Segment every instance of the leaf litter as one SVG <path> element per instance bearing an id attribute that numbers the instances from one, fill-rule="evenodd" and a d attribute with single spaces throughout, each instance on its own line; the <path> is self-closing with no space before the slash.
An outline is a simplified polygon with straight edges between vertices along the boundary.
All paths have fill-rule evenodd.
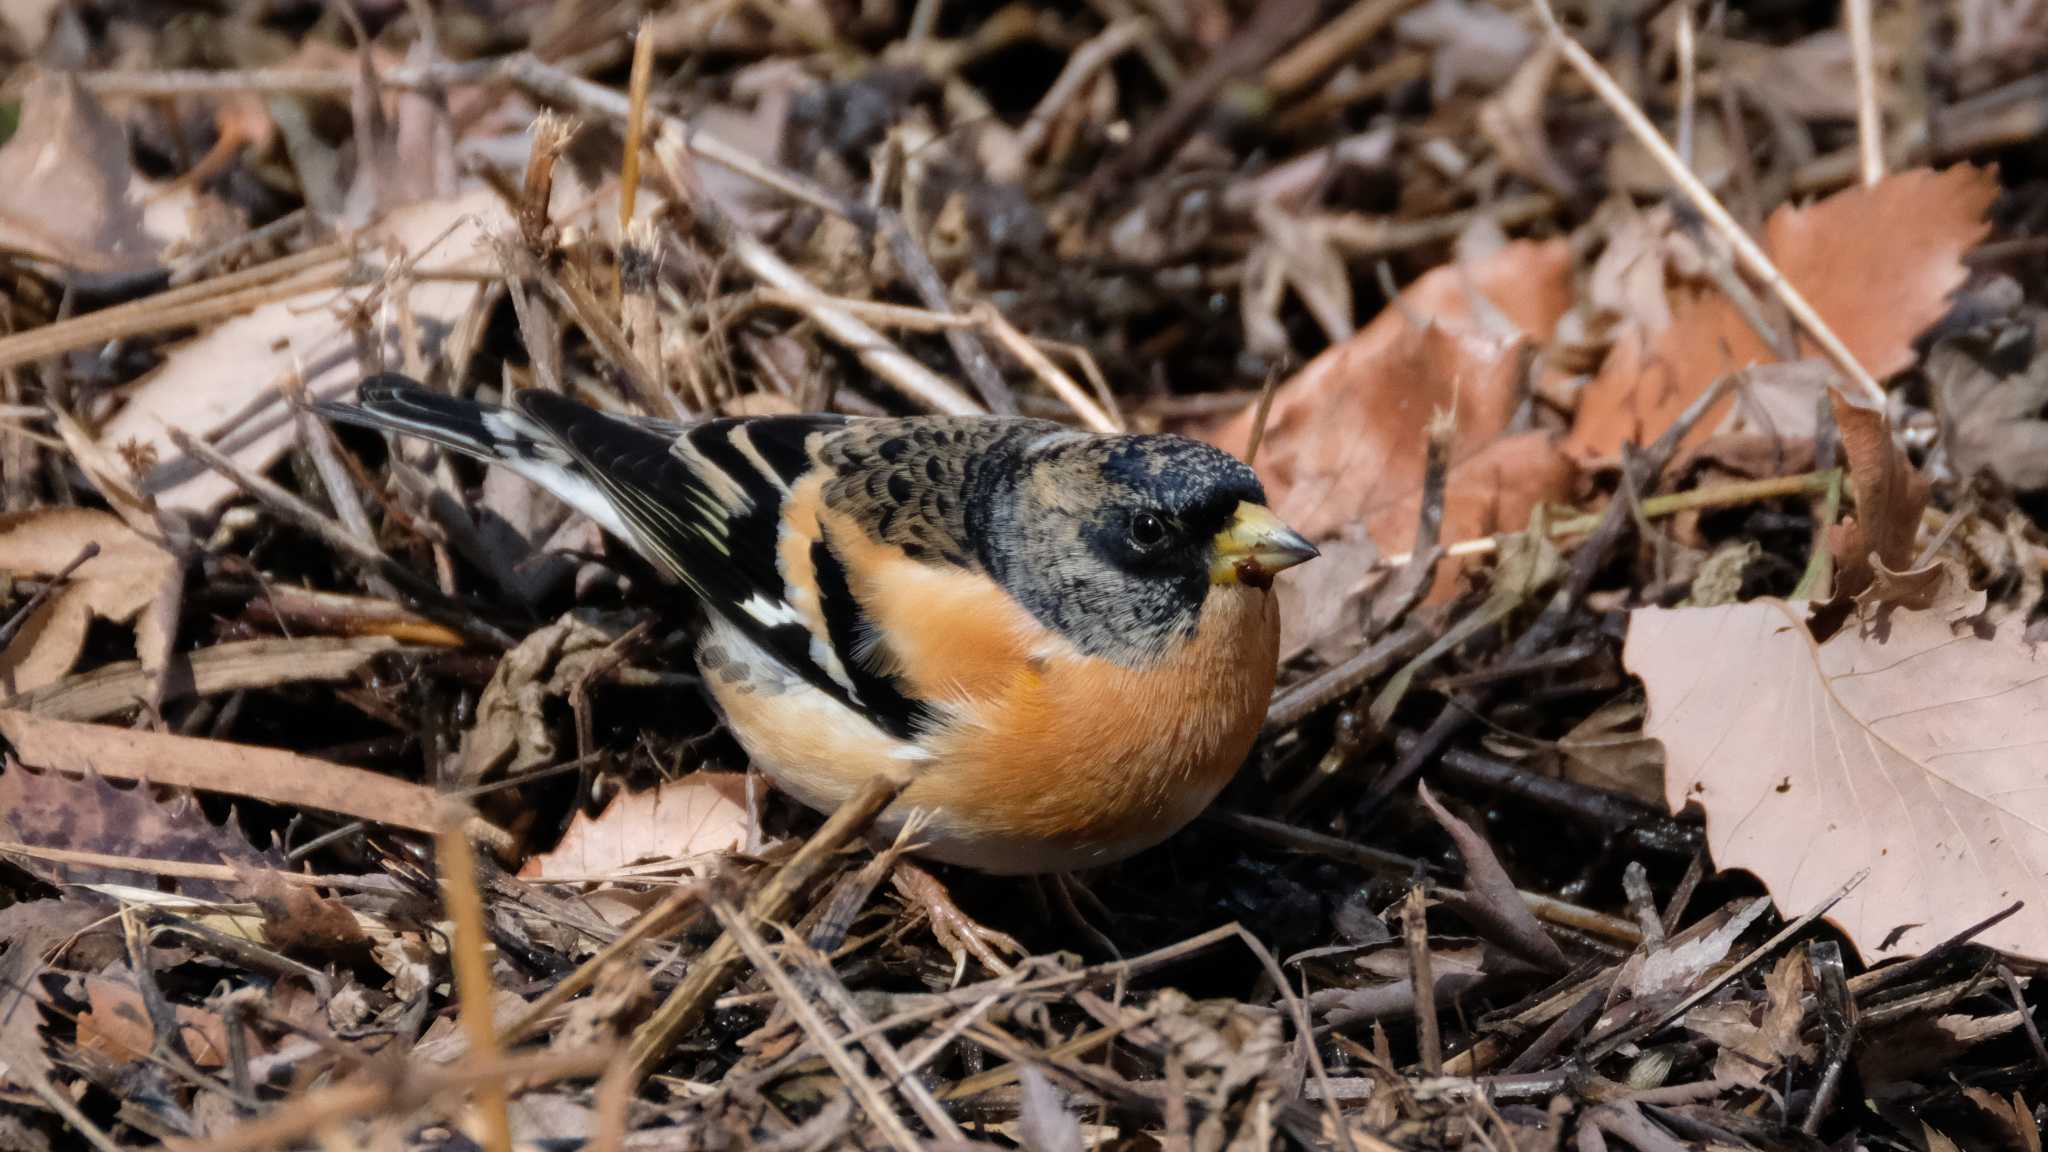
<path id="1" fill-rule="evenodd" d="M 544 5 L 498 5 L 488 19 L 389 3 L 305 13 L 232 4 L 165 28 L 117 6 L 9 8 L 20 125 L 0 148 L 7 321 L 0 337 L 0 745 L 0 1144 L 28 1147 L 873 1147 L 1919 1147 L 2038 1146 L 2042 858 L 2028 750 L 2040 723 L 2042 299 L 2038 20 L 2018 7 L 1974 3 L 1921 29 L 1880 5 L 1869 50 L 1885 164 L 1859 181 L 1858 39 L 1824 12 L 1565 11 L 1566 37 L 1541 5 L 1335 0 L 1265 6 L 815 7 L 657 10 L 647 25 Z M 1085 876 L 1024 882 L 911 863 L 917 837 L 862 848 L 859 821 L 824 824 L 757 780 L 690 672 L 687 607 L 580 518 L 464 461 L 312 424 L 294 406 L 393 367 L 457 396 L 541 386 L 638 416 L 1003 407 L 1083 425 L 1186 430 L 1255 458 L 1277 510 L 1325 548 L 1287 581 L 1285 661 L 1267 733 L 1216 812 L 1153 852 Z M 1704 195 L 1757 235 L 1782 280 L 1760 270 Z M 1678 181 L 1653 131 L 1691 164 Z"/>

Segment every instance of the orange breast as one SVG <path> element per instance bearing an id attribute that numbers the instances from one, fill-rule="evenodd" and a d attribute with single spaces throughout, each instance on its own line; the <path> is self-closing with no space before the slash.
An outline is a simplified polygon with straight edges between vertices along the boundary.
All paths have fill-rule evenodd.
<path id="1" fill-rule="evenodd" d="M 882 825 L 895 825 L 915 807 L 933 811 L 932 856 L 998 871 L 1038 871 L 1100 864 L 1156 843 L 1192 820 L 1226 784 L 1251 748 L 1272 693 L 1280 621 L 1274 593 L 1242 586 L 1210 588 L 1193 640 L 1151 666 L 1130 669 L 1081 654 L 979 574 L 912 561 L 827 510 L 821 517 L 862 604 L 914 694 L 937 703 L 952 719 L 913 749 L 894 741 L 821 692 L 811 689 L 764 693 L 706 674 L 743 746 L 778 784 L 811 806 L 831 809 L 876 773 L 912 780 Z M 726 648 L 745 646 L 728 633 Z"/>
<path id="2" fill-rule="evenodd" d="M 1071 652 L 1028 662 L 1015 670 L 1004 690 L 965 713 L 959 721 L 926 741 L 936 761 L 906 795 L 906 801 L 943 809 L 965 828 L 996 840 L 1041 842 L 1114 858 L 1158 842 L 1196 817 L 1230 779 L 1251 748 L 1272 693 L 1278 644 L 1278 610 L 1272 592 L 1248 588 L 1211 588 L 1193 641 L 1153 667 L 1129 669 Z"/>

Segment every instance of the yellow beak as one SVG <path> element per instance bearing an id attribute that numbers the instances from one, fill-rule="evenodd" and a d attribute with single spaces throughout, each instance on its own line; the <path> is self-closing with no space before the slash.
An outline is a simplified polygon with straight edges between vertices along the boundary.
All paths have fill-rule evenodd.
<path id="1" fill-rule="evenodd" d="M 1270 586 L 1272 575 L 1320 555 L 1318 549 L 1264 506 L 1240 501 L 1228 525 L 1215 537 L 1210 572 L 1213 585 L 1240 584 L 1263 588 Z"/>

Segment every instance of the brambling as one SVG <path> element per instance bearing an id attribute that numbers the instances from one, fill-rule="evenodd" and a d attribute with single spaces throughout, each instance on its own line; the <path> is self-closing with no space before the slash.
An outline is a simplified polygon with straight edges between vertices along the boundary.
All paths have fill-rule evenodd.
<path id="1" fill-rule="evenodd" d="M 1099 435 L 1023 418 L 776 416 L 713 419 L 690 425 L 606 414 L 549 392 L 521 391 L 503 408 L 447 397 L 391 373 L 363 382 L 358 406 L 322 405 L 328 417 L 428 440 L 508 467 L 600 523 L 694 595 L 702 615 L 694 658 L 739 745 L 776 785 L 813 809 L 831 811 L 878 772 L 909 781 L 877 826 L 890 836 L 915 809 L 927 811 L 923 855 L 1002 874 L 1068 871 L 1111 862 L 1159 842 L 1197 817 L 1235 773 L 1260 728 L 1274 684 L 1280 623 L 1271 576 L 1318 553 L 1265 506 L 1262 486 L 1249 467 L 1216 448 L 1172 435 Z"/>

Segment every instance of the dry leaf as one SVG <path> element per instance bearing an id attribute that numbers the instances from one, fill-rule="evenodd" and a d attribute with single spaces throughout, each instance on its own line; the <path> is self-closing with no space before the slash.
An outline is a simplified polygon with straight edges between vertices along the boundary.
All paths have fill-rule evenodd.
<path id="1" fill-rule="evenodd" d="M 1997 184 L 1987 170 L 1961 165 L 1938 172 L 1922 169 L 1893 174 L 1874 187 L 1848 189 L 1807 208 L 1781 208 L 1768 221 L 1766 247 L 1787 280 L 1799 289 L 1872 375 L 1881 381 L 1913 363 L 1912 341 L 1946 311 L 1948 298 L 1967 278 L 1961 258 L 1989 230 L 1984 215 L 1997 194 Z M 1651 441 L 1721 376 L 1776 357 L 1720 291 L 1707 287 L 1679 287 L 1670 292 L 1671 326 L 1657 332 L 1638 326 L 1622 333 L 1582 399 L 1566 449 L 1582 461 L 1615 457 L 1624 443 Z M 1713 433 L 1722 419 L 1717 411 L 1701 421 L 1684 445 L 1694 446 Z M 1817 355 L 1802 338 L 1797 355 Z"/>
<path id="2" fill-rule="evenodd" d="M 288 880 L 276 870 L 238 869 L 240 886 L 263 914 L 266 945 L 283 952 L 328 955 L 366 950 L 370 942 L 354 913 L 338 900 L 321 895 L 309 886 Z"/>
<path id="3" fill-rule="evenodd" d="M 0 709 L 0 733 L 23 763 L 43 769 L 176 786 L 325 810 L 415 831 L 437 831 L 439 798 L 431 788 L 277 749 L 204 739 L 55 720 L 15 710 Z"/>
<path id="4" fill-rule="evenodd" d="M 63 678 L 71 669 L 81 652 L 92 617 L 120 623 L 136 622 L 138 651 L 146 653 L 162 646 L 151 641 L 167 630 L 154 607 L 161 590 L 177 572 L 175 558 L 107 512 L 79 508 L 51 508 L 0 516 L 0 570 L 22 575 L 53 576 L 92 543 L 101 551 L 74 571 L 67 583 L 44 602 L 0 655 L 0 693 L 12 695 L 37 689 Z"/>
<path id="5" fill-rule="evenodd" d="M 79 272 L 103 276 L 135 273 L 155 268 L 165 240 L 150 235 L 145 225 L 141 184 L 132 166 L 126 132 L 69 73 L 40 72 L 30 81 L 22 97 L 20 126 L 0 151 L 0 247 Z"/>
<path id="6" fill-rule="evenodd" d="M 1984 1113 L 1995 1121 L 2010 1139 L 2012 1146 L 2026 1152 L 2043 1152 L 2043 1142 L 2041 1130 L 2023 1095 L 2017 1091 L 2009 1098 L 2002 1098 L 1982 1088 L 1965 1085 L 1963 1094 Z"/>
<path id="7" fill-rule="evenodd" d="M 1895 440 L 1886 413 L 1875 398 L 1848 391 L 1839 380 L 1829 393 L 1855 498 L 1855 516 L 1826 529 L 1827 542 L 1836 559 L 1835 598 L 1862 596 L 1880 573 L 1901 574 L 1912 568 L 1916 555 L 1915 542 L 1929 487 Z M 1882 603 L 1899 602 L 1895 589 L 1878 589 Z"/>
<path id="8" fill-rule="evenodd" d="M 1788 916 L 1814 907 L 1862 869 L 1870 874 L 1830 915 L 1873 963 L 1898 945 L 1904 953 L 1925 949 L 2020 899 L 2026 907 L 1979 937 L 1979 943 L 2035 958 L 2048 957 L 2048 791 L 2040 787 L 2041 716 L 2048 713 L 2048 653 L 2026 644 L 2017 618 L 1984 636 L 1975 629 L 1985 600 L 1949 568 L 1947 591 L 1928 611 L 1891 611 L 1885 638 L 1855 625 L 1816 645 L 1799 606 L 1772 599 L 1717 608 L 1638 609 L 1631 621 L 1623 659 L 1649 691 L 1649 735 L 1662 741 L 1667 753 L 1666 798 L 1674 812 L 1696 802 L 1704 811 L 1715 864 L 1755 872 Z"/>
<path id="9" fill-rule="evenodd" d="M 1476 124 L 1508 170 L 1562 197 L 1576 196 L 1577 182 L 1557 158 L 1550 144 L 1544 118 L 1544 105 L 1559 58 L 1554 47 L 1546 42 L 1524 61 L 1505 86 L 1479 108 Z"/>
<path id="10" fill-rule="evenodd" d="M 1839 29 L 1826 29 L 1783 46 L 1724 39 L 1718 49 L 1723 67 L 1724 83 L 1734 82 L 1769 106 L 1802 120 L 1852 120 L 1857 114 L 1853 50 L 1847 33 Z M 1879 66 L 1885 66 L 1888 52 L 1878 44 Z M 1879 93 L 1888 89 L 1880 82 Z"/>
<path id="11" fill-rule="evenodd" d="M 1942 341 L 1930 352 L 1924 371 L 1932 387 L 1936 408 L 1942 418 L 1944 442 L 1957 471 L 1966 476 L 1988 471 L 2009 486 L 2025 492 L 2048 488 L 2048 383 L 2048 355 L 2037 355 L 2023 372 L 2004 376 L 1973 354 L 1959 341 Z"/>
<path id="12" fill-rule="evenodd" d="M 1784 362 L 1758 364 L 1743 371 L 1732 407 L 1714 431 L 1717 437 L 1752 435 L 1778 442 L 1813 439 L 1818 429 L 1820 405 L 1840 383 L 1840 374 L 1824 359 L 1811 358 Z"/>
<path id="13" fill-rule="evenodd" d="M 274 463 L 295 436 L 295 421 L 279 386 L 293 371 L 302 371 L 309 399 L 337 400 L 350 391 L 363 371 L 348 320 L 350 311 L 368 298 L 369 286 L 338 291 L 322 289 L 276 300 L 221 323 L 169 351 L 163 363 L 129 390 L 126 403 L 102 428 L 100 443 L 111 450 L 138 445 L 160 461 L 143 479 L 143 489 L 167 509 L 207 514 L 236 492 L 233 484 L 183 454 L 169 438 L 166 428 L 178 428 L 208 441 L 249 470 L 260 473 Z M 418 261 L 418 279 L 398 285 L 431 357 L 434 345 L 481 296 L 483 284 L 429 275 L 490 273 L 498 270 L 481 238 L 510 224 L 510 218 L 496 194 L 483 188 L 452 199 L 414 205 L 395 212 L 365 237 Z M 373 317 L 371 347 L 381 347 L 388 363 L 403 359 L 398 308 L 388 303 Z"/>
<path id="14" fill-rule="evenodd" d="M 1318 541 L 1321 562 L 1294 567 L 1280 574 L 1275 583 L 1280 606 L 1283 662 L 1305 649 L 1312 649 L 1325 660 L 1333 664 L 1354 650 L 1364 632 L 1365 614 L 1369 606 L 1369 594 L 1381 584 L 1384 575 L 1372 571 L 1381 554 L 1361 528 L 1354 526 L 1334 538 Z"/>
<path id="15" fill-rule="evenodd" d="M 476 708 L 476 721 L 463 738 L 460 779 L 465 785 L 554 763 L 557 757 L 555 733 L 546 710 L 547 701 L 568 696 L 589 674 L 618 633 L 603 629 L 582 614 L 571 613 L 531 633 L 501 659 Z"/>
<path id="16" fill-rule="evenodd" d="M 147 785 L 119 789 L 97 774 L 80 777 L 29 771 L 13 763 L 0 776 L 0 829 L 12 841 L 30 846 L 177 862 L 215 865 L 229 863 L 255 869 L 275 869 L 285 866 L 279 854 L 259 851 L 232 825 L 215 825 L 186 793 L 166 804 L 155 801 Z M 23 855 L 18 864 L 53 885 L 94 883 L 153 888 L 159 881 L 156 873 L 51 862 Z M 191 898 L 216 902 L 241 898 L 216 881 L 179 877 L 179 892 Z"/>
<path id="17" fill-rule="evenodd" d="M 1561 242 L 1515 242 L 1470 267 L 1448 266 L 1425 275 L 1351 340 L 1326 351 L 1279 387 L 1274 396 L 1257 465 L 1276 512 L 1313 539 L 1331 539 L 1361 521 L 1383 552 L 1402 552 L 1412 545 L 1425 465 L 1426 425 L 1437 409 L 1454 409 L 1457 421 L 1447 482 L 1444 539 L 1453 540 L 1523 526 L 1536 503 L 1563 497 L 1573 474 L 1569 463 L 1540 433 L 1502 438 L 1521 402 L 1522 358 L 1531 338 L 1547 337 L 1570 302 L 1569 251 Z M 1223 449 L 1243 454 L 1255 415 L 1248 410 L 1200 434 Z M 1524 335 L 1501 338 L 1488 333 L 1486 325 L 1501 318 Z"/>
<path id="18" fill-rule="evenodd" d="M 77 1042 L 80 1048 L 118 1065 L 144 1059 L 155 1050 L 155 1037 L 141 993 L 132 985 L 105 977 L 91 976 L 84 979 L 88 1009 L 77 1016 Z M 226 1023 L 217 1013 L 183 1004 L 173 1006 L 181 1038 L 194 1064 L 201 1068 L 219 1068 L 225 1066 L 230 1052 Z M 248 1052 L 261 1052 L 264 1048 L 255 1033 L 245 1029 Z"/>
<path id="19" fill-rule="evenodd" d="M 1272 203 L 1260 203 L 1252 213 L 1264 239 L 1247 258 L 1247 278 L 1261 275 L 1267 262 L 1278 271 L 1332 343 L 1341 343 L 1355 334 L 1355 311 L 1348 266 L 1329 238 L 1325 220 L 1284 210 Z M 1284 336 L 1277 351 L 1286 351 Z"/>
<path id="20" fill-rule="evenodd" d="M 51 30 L 52 20 L 59 10 L 66 7 L 64 0 L 4 0 L 0 5 L 0 23 L 11 36 L 24 57 L 32 58 L 38 55 Z"/>
<path id="21" fill-rule="evenodd" d="M 744 845 L 748 831 L 745 775 L 699 771 L 643 792 L 619 794 L 593 819 L 578 811 L 555 850 L 531 858 L 519 873 L 527 879 L 584 878 L 615 874 L 641 861 L 681 859 L 735 851 Z"/>
<path id="22" fill-rule="evenodd" d="M 1561 972 L 1571 964 L 1529 909 L 1485 838 L 1442 806 L 1425 785 L 1418 785 L 1418 794 L 1426 808 L 1453 841 L 1466 867 L 1468 890 L 1459 894 L 1458 907 L 1480 936 L 1546 971 Z"/>
<path id="23" fill-rule="evenodd" d="M 1816 1048 L 1800 1039 L 1804 1013 L 1800 997 L 1807 990 L 1808 958 L 1803 948 L 1782 956 L 1766 980 L 1766 1004 L 1760 1009 L 1746 997 L 1711 1002 L 1686 1013 L 1684 1026 L 1713 1039 L 1720 1047 L 1713 1064 L 1715 1078 L 1748 1086 L 1760 1085 L 1789 1060 L 1811 1061 L 1817 1054 Z"/>
<path id="24" fill-rule="evenodd" d="M 1642 701 L 1626 696 L 1608 702 L 1577 725 L 1557 743 L 1563 762 L 1563 778 L 1575 783 L 1625 794 L 1653 805 L 1662 802 L 1664 753 L 1658 742 L 1642 734 L 1644 711 Z"/>

